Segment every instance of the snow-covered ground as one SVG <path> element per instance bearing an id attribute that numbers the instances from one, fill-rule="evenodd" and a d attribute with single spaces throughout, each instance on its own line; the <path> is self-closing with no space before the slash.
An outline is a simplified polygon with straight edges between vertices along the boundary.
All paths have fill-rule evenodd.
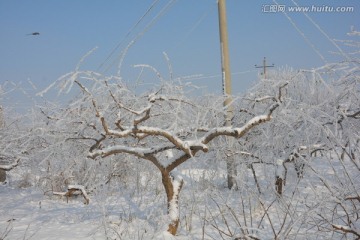
<path id="1" fill-rule="evenodd" d="M 233 239 L 239 236 L 252 236 L 262 239 L 274 239 L 273 229 L 283 239 L 340 239 L 342 232 L 333 233 L 321 219 L 317 219 L 319 228 L 312 227 L 318 215 L 326 217 L 339 213 L 339 221 L 333 221 L 343 228 L 348 227 L 342 222 L 343 214 L 336 203 L 341 193 L 335 184 L 343 178 L 340 171 L 343 167 L 349 169 L 348 174 L 358 176 L 351 162 L 347 160 L 343 162 L 324 162 L 325 158 L 317 158 L 312 163 L 312 168 L 317 170 L 315 174 L 307 167 L 304 178 L 298 181 L 294 167 L 288 166 L 288 175 L 283 197 L 279 198 L 276 194 L 273 181 L 275 170 L 271 165 L 256 165 L 255 169 L 262 194 L 258 194 L 252 170 L 244 166 L 238 169 L 239 191 L 230 191 L 224 186 L 225 172 L 221 170 L 198 168 L 194 167 L 180 170 L 183 175 L 185 184 L 180 194 L 180 225 L 176 238 L 166 232 L 168 224 L 165 195 L 156 175 L 141 175 L 139 190 L 132 184 L 129 188 L 105 187 L 90 194 L 90 203 L 86 205 L 82 196 L 69 198 L 68 203 L 65 197 L 46 194 L 34 187 L 20 188 L 17 181 L 10 181 L 10 184 L 0 185 L 0 240 L 44 239 L 48 240 L 121 239 L 145 240 L 150 239 L 164 240 L 173 239 L 179 240 L 192 239 Z M 351 204 L 358 202 L 345 200 L 340 204 L 348 210 L 347 217 L 352 218 L 351 231 L 357 231 L 359 224 Z M 328 188 L 338 191 L 338 197 L 331 196 Z M 354 187 L 359 186 L 359 178 L 353 177 Z M 353 239 L 354 234 L 347 234 L 345 239 Z M 357 196 L 352 191 L 345 196 Z M 325 210 L 337 207 L 337 212 Z M 336 168 L 339 172 L 336 176 Z"/>
<path id="2" fill-rule="evenodd" d="M 18 189 L 4 185 L 0 187 L 1 208 L 0 209 L 0 239 L 49 239 L 58 240 L 62 239 L 66 240 L 75 239 L 104 239 L 104 233 L 100 230 L 99 217 L 101 218 L 101 212 L 97 211 L 93 203 L 87 205 L 83 204 L 81 198 L 73 199 L 67 204 L 65 199 L 55 198 L 49 198 L 39 191 L 32 189 Z"/>
<path id="3" fill-rule="evenodd" d="M 0 185 L 0 197 L 1 201 L 0 214 L 0 240 L 35 239 L 57 240 L 120 239 L 138 239 L 156 239 L 160 240 L 175 239 L 172 235 L 166 232 L 166 223 L 164 218 L 164 224 L 155 232 L 153 227 L 149 225 L 148 220 L 143 220 L 152 217 L 151 211 L 155 212 L 151 207 L 146 209 L 146 213 L 129 198 L 120 195 L 115 196 L 91 195 L 91 200 L 88 206 L 84 204 L 84 199 L 80 196 L 69 198 L 68 203 L 65 197 L 44 195 L 43 192 L 32 187 L 25 189 L 6 184 L 7 185 Z M 179 237 L 178 239 L 189 239 Z"/>

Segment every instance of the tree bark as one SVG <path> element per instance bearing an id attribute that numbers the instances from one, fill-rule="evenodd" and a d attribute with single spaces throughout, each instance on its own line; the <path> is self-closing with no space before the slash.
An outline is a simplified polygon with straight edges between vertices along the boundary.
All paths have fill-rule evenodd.
<path id="1" fill-rule="evenodd" d="M 166 171 L 162 171 L 162 182 L 166 192 L 167 198 L 168 209 L 168 213 L 170 220 L 170 222 L 168 228 L 168 232 L 172 234 L 173 235 L 175 235 L 177 231 L 179 223 L 179 194 L 181 190 L 183 184 L 183 180 L 178 178 L 165 170 Z"/>
<path id="2" fill-rule="evenodd" d="M 238 190 L 237 181 L 236 182 L 237 173 L 236 164 L 234 156 L 229 156 L 226 160 L 227 170 L 227 174 L 228 174 L 227 178 L 228 184 L 228 188 L 231 189 Z"/>
<path id="3" fill-rule="evenodd" d="M 6 178 L 6 171 L 2 169 L 0 169 L 0 182 L 5 182 Z"/>
<path id="4" fill-rule="evenodd" d="M 285 171 L 286 171 L 284 163 L 284 160 L 280 159 L 278 159 L 276 163 L 276 171 L 275 184 L 275 188 L 277 192 L 280 196 L 282 195 L 285 176 Z"/>
<path id="5" fill-rule="evenodd" d="M 282 195 L 283 187 L 283 179 L 281 177 L 277 176 L 276 175 L 275 187 L 277 192 L 280 196 Z"/>

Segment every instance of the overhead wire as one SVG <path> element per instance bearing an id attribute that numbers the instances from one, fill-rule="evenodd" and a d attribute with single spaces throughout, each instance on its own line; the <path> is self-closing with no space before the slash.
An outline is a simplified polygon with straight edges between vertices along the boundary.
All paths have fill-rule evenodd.
<path id="1" fill-rule="evenodd" d="M 99 66 L 97 70 L 99 71 L 104 65 L 112 56 L 117 50 L 125 41 L 130 35 L 134 30 L 134 29 L 138 27 L 139 25 L 151 11 L 152 11 L 159 1 L 160 0 L 154 0 L 152 4 L 150 6 L 135 24 L 133 25 L 122 39 L 110 53 L 106 58 Z"/>
<path id="2" fill-rule="evenodd" d="M 136 37 L 134 38 L 132 42 L 135 43 L 137 41 L 158 21 L 166 12 L 170 10 L 170 9 L 174 4 L 177 0 L 170 0 L 160 11 L 145 27 L 142 32 L 138 33 Z"/>
<path id="3" fill-rule="evenodd" d="M 176 78 L 181 81 L 188 81 L 197 80 L 213 78 L 222 77 L 222 74 L 206 75 L 205 76 L 201 74 L 196 74 L 198 75 L 194 75 L 183 77 Z M 258 70 L 246 70 L 248 71 L 234 72 L 230 74 L 233 76 L 243 74 L 255 72 Z"/>
<path id="4" fill-rule="evenodd" d="M 104 71 L 105 72 L 109 70 L 120 58 L 119 69 L 121 65 L 124 56 L 129 48 L 133 45 L 150 29 L 151 29 L 164 14 L 167 13 L 176 2 L 178 0 L 170 0 L 151 20 L 143 29 L 143 30 L 136 35 L 122 51 L 119 55 Z M 134 30 L 145 18 L 148 15 L 158 2 L 160 0 L 155 0 L 147 10 L 141 17 L 133 26 L 127 33 L 121 41 L 116 46 L 105 60 L 99 67 L 99 68 L 103 67 L 105 63 L 109 60 Z M 184 38 L 185 39 L 190 36 L 193 31 L 200 25 L 202 21 L 204 21 L 216 5 L 211 5 L 201 16 L 195 23 L 189 31 Z M 221 73 L 216 75 L 207 76 L 199 75 L 182 78 L 181 80 L 198 80 L 202 79 L 209 78 L 221 77 Z M 255 70 L 247 70 L 249 71 L 235 72 L 231 75 L 237 75 L 247 73 L 255 72 Z M 119 70 L 118 75 L 120 75 L 120 70 Z"/>
<path id="5" fill-rule="evenodd" d="M 186 40 L 199 26 L 207 17 L 210 13 L 216 6 L 215 4 L 212 4 L 200 17 L 190 29 L 184 36 L 181 41 L 176 44 L 176 48 L 177 47 L 183 44 Z M 217 5 L 217 0 L 216 1 L 215 1 Z"/>
<path id="6" fill-rule="evenodd" d="M 328 34 L 310 17 L 304 10 L 303 13 L 310 22 L 324 35 L 327 39 L 328 40 L 338 49 L 341 54 L 342 55 L 348 60 L 350 60 L 350 58 L 339 46 L 334 40 L 330 38 Z M 298 7 L 299 7 L 297 3 L 293 0 L 291 1 Z"/>
<path id="7" fill-rule="evenodd" d="M 292 25 L 298 32 L 303 38 L 306 42 L 316 53 L 324 62 L 325 63 L 327 63 L 327 60 L 325 58 L 316 47 L 306 36 L 296 24 L 290 16 L 284 11 L 283 13 Z M 275 0 L 272 1 L 277 5 L 279 5 L 277 1 Z"/>
<path id="8" fill-rule="evenodd" d="M 109 67 L 105 69 L 105 72 L 109 70 L 116 62 L 120 60 L 119 66 L 119 70 L 118 75 L 120 75 L 120 67 L 124 56 L 130 47 L 136 43 L 147 31 L 152 28 L 162 16 L 168 11 L 169 11 L 174 4 L 177 0 L 170 0 L 160 11 L 144 28 L 144 29 L 135 36 L 130 42 L 127 46 L 120 54 L 117 59 L 114 60 Z"/>

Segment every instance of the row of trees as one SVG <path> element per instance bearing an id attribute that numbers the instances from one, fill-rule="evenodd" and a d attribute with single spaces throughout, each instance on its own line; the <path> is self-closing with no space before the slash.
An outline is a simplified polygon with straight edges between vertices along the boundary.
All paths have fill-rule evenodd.
<path id="1" fill-rule="evenodd" d="M 20 163 L 20 168 L 31 175 L 27 182 L 41 187 L 45 193 L 63 191 L 68 185 L 77 184 L 84 186 L 90 194 L 112 184 L 116 188 L 126 189 L 133 184 L 138 190 L 147 191 L 140 186 L 141 180 L 154 173 L 163 187 L 168 219 L 167 230 L 175 236 L 182 220 L 186 222 L 185 228 L 189 231 L 189 216 L 197 216 L 198 225 L 202 225 L 203 237 L 209 227 L 223 237 L 263 239 L 271 235 L 275 238 L 293 238 L 297 236 L 316 235 L 320 237 L 349 236 L 360 237 L 358 227 L 360 163 L 359 121 L 360 117 L 359 58 L 353 57 L 345 61 L 309 71 L 295 71 L 288 69 L 273 72 L 269 79 L 261 80 L 243 96 L 234 97 L 231 106 L 234 114 L 232 127 L 225 127 L 223 96 L 197 96 L 195 88 L 178 80 L 162 81 L 160 86 L 140 95 L 135 89 L 129 89 L 118 77 L 106 77 L 94 72 L 76 70 L 60 78 L 56 83 L 41 94 L 59 87 L 59 94 L 75 91 L 78 95 L 69 102 L 61 105 L 48 102 L 41 103 L 29 115 L 5 119 L 1 132 L 2 137 L 1 152 L 10 162 L 0 168 L 4 169 Z M 189 190 L 183 190 L 199 182 L 198 178 L 191 179 L 192 162 L 197 162 L 196 166 L 205 172 L 216 171 L 212 178 L 205 174 L 202 180 L 215 180 L 203 188 L 210 190 L 200 196 L 206 202 L 204 211 L 199 203 L 190 215 L 186 207 L 182 218 L 180 207 L 189 205 Z M 222 172 L 238 173 L 236 187 L 229 191 L 221 188 Z M 236 169 L 227 169 L 224 165 L 226 158 L 236 158 Z M 223 199 L 225 193 L 237 197 Z M 161 76 L 152 67 L 156 76 Z"/>

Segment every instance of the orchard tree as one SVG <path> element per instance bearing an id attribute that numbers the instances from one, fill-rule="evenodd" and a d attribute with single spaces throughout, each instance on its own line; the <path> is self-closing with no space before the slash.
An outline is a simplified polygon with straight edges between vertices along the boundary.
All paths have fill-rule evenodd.
<path id="1" fill-rule="evenodd" d="M 188 97 L 185 93 L 189 87 L 174 81 L 163 84 L 157 91 L 152 91 L 142 96 L 138 96 L 127 88 L 119 79 L 107 78 L 93 72 L 84 72 L 76 71 L 67 78 L 63 79 L 62 86 L 69 86 L 78 85 L 84 95 L 70 106 L 78 112 L 81 108 L 87 114 L 92 111 L 97 121 L 90 117 L 81 122 L 83 129 L 78 137 L 87 140 L 93 139 L 94 143 L 89 149 L 88 157 L 96 159 L 127 154 L 152 163 L 155 168 L 160 173 L 167 200 L 167 210 L 169 218 L 168 231 L 175 236 L 179 223 L 179 195 L 184 182 L 181 176 L 175 169 L 190 159 L 195 159 L 201 152 L 208 153 L 212 141 L 221 136 L 226 136 L 238 139 L 243 137 L 255 127 L 270 120 L 273 113 L 279 105 L 277 101 L 269 103 L 262 113 L 253 117 L 244 123 L 228 127 L 224 126 L 224 119 L 219 122 L 219 112 L 223 118 L 225 109 L 218 110 L 218 104 L 213 106 L 200 104 L 206 102 L 194 97 Z M 213 101 L 214 103 L 222 103 L 222 97 Z M 278 94 L 273 99 L 278 99 Z"/>
<path id="2" fill-rule="evenodd" d="M 6 182 L 6 172 L 12 170 L 20 164 L 20 160 L 26 160 L 26 152 L 29 148 L 29 136 L 28 131 L 30 128 L 30 126 L 26 124 L 26 117 L 16 113 L 10 109 L 12 107 L 6 107 L 0 106 L 0 182 Z M 11 93 L 15 91 L 15 86 L 12 82 L 7 82 L 0 86 L 0 102 L 5 98 Z"/>

